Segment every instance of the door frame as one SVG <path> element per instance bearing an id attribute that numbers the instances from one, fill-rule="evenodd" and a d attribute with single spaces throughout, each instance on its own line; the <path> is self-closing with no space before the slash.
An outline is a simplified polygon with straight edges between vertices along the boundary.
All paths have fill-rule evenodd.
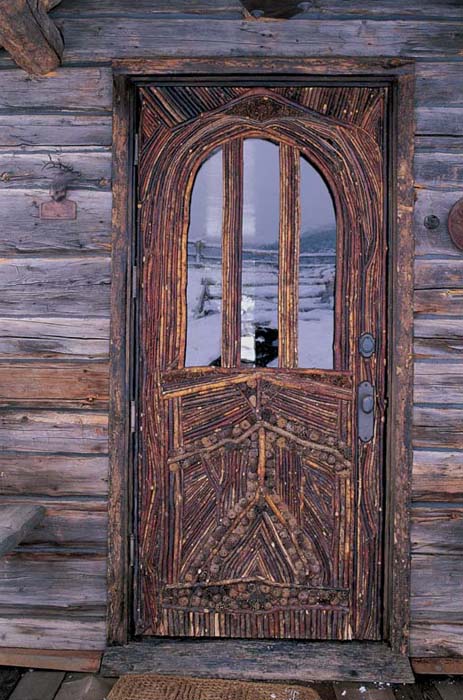
<path id="1" fill-rule="evenodd" d="M 384 468 L 385 473 L 383 595 L 384 638 L 395 652 L 408 655 L 410 588 L 410 536 L 409 527 L 412 453 L 411 430 L 413 391 L 413 275 L 414 251 L 413 220 L 414 61 L 394 58 L 356 59 L 218 58 L 170 59 L 161 57 L 150 59 L 131 59 L 113 62 L 114 95 L 113 108 L 113 184 L 111 320 L 110 360 L 109 455 L 108 625 L 107 645 L 128 643 L 131 634 L 132 602 L 131 590 L 134 540 L 132 530 L 134 511 L 134 408 L 133 381 L 136 358 L 135 342 L 137 317 L 135 306 L 137 244 L 135 170 L 137 160 L 135 138 L 137 88 L 148 80 L 171 84 L 219 84 L 227 79 L 243 80 L 250 84 L 267 84 L 276 79 L 286 79 L 305 84 L 372 86 L 389 86 L 391 95 L 389 107 L 387 195 L 388 261 L 388 385 L 387 428 Z"/>

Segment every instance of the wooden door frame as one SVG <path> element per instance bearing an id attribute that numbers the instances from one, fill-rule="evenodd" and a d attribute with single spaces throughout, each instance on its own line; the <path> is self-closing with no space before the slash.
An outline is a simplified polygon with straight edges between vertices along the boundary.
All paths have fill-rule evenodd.
<path id="1" fill-rule="evenodd" d="M 385 519 L 383 620 L 385 639 L 396 653 L 408 654 L 409 613 L 410 539 L 409 526 L 412 454 L 411 433 L 413 378 L 413 266 L 414 260 L 413 209 L 414 73 L 414 61 L 394 58 L 357 59 L 343 58 L 272 59 L 268 58 L 229 58 L 161 59 L 131 59 L 114 62 L 113 151 L 112 281 L 111 300 L 109 465 L 108 644 L 126 644 L 130 637 L 131 613 L 130 583 L 132 579 L 131 556 L 133 503 L 132 380 L 135 358 L 133 346 L 134 332 L 133 293 L 137 280 L 133 265 L 136 258 L 136 207 L 134 181 L 135 148 L 134 141 L 136 90 L 144 81 L 190 84 L 197 82 L 216 84 L 228 78 L 256 83 L 281 79 L 296 80 L 306 84 L 390 86 L 387 217 L 389 242 L 388 273 L 388 384 L 387 433 L 385 461 Z"/>

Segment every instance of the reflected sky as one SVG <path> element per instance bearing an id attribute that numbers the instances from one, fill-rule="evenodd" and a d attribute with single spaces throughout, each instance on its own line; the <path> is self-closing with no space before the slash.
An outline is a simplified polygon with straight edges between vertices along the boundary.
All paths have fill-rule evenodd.
<path id="1" fill-rule="evenodd" d="M 279 176 L 277 147 L 271 143 L 255 139 L 247 139 L 244 143 L 244 155 L 245 181 L 256 183 L 251 196 L 244 196 L 244 211 L 243 232 L 249 242 L 251 236 L 257 246 L 270 244 L 279 216 Z M 217 151 L 201 166 L 195 185 L 195 195 L 192 202 L 190 226 L 190 240 L 200 240 L 217 242 L 221 239 L 222 219 L 222 159 L 221 152 Z M 301 170 L 301 229 L 302 233 L 335 228 L 335 223 L 332 199 L 325 184 L 317 172 L 307 161 L 303 160 Z"/>

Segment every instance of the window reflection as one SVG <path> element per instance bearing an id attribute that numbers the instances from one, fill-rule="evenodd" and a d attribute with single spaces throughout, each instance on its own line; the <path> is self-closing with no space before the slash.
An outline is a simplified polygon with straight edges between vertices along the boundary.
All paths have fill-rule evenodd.
<path id="1" fill-rule="evenodd" d="M 258 139 L 249 139 L 244 141 L 244 203 L 243 226 L 243 263 L 241 309 L 241 361 L 243 365 L 278 367 L 278 265 L 279 243 L 279 147 L 271 142 Z"/>
<path id="2" fill-rule="evenodd" d="M 201 166 L 196 177 L 192 193 L 188 239 L 187 323 L 187 334 L 185 366 L 206 366 L 210 364 L 220 364 L 222 311 L 222 208 L 223 204 L 222 185 L 222 151 L 218 148 Z"/>
<path id="3" fill-rule="evenodd" d="M 334 313 L 335 279 L 336 267 L 336 217 L 332 198 L 326 183 L 318 172 L 305 158 L 301 158 L 301 186 L 300 191 L 301 225 L 298 343 L 299 367 L 333 369 Z"/>

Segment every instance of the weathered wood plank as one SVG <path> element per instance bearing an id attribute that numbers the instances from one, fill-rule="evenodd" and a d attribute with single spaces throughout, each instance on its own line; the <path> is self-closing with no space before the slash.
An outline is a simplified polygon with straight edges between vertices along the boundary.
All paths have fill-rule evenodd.
<path id="1" fill-rule="evenodd" d="M 413 441 L 414 447 L 427 448 L 438 448 L 463 450 L 463 408 L 449 408 L 445 405 L 433 406 L 421 406 L 414 406 L 413 427 Z"/>
<path id="2" fill-rule="evenodd" d="M 49 358 L 54 359 L 107 359 L 109 351 L 109 319 L 93 318 L 45 318 L 41 317 L 23 318 L 9 318 L 0 318 L 0 358 L 31 359 Z"/>
<path id="3" fill-rule="evenodd" d="M 433 359 L 452 360 L 461 359 L 463 350 L 463 339 L 448 339 L 436 337 L 437 338 L 416 338 L 414 344 L 414 354 L 416 359 Z"/>
<path id="4" fill-rule="evenodd" d="M 412 656 L 421 656 L 452 657 L 463 656 L 463 622 L 453 622 L 437 624 L 432 624 L 428 622 L 414 620 L 411 626 L 410 637 L 410 648 Z"/>
<path id="5" fill-rule="evenodd" d="M 0 363 L 0 406 L 10 406 L 18 404 L 25 407 L 48 407 L 105 408 L 108 400 L 108 363 L 91 363 L 25 362 L 4 362 Z"/>
<path id="6" fill-rule="evenodd" d="M 416 313 L 427 314 L 441 314 L 444 316 L 463 316 L 463 289 L 428 289 L 426 290 L 419 290 L 415 292 L 414 299 L 414 308 Z"/>
<path id="7" fill-rule="evenodd" d="M 48 15 L 43 5 L 32 0 L 0 0 L 0 42 L 19 66 L 29 73 L 37 75 L 44 75 L 54 70 L 60 65 L 64 47 L 62 35 L 52 20 Z"/>
<path id="8" fill-rule="evenodd" d="M 43 519 L 46 510 L 41 506 L 35 505 L 5 505 L 0 508 L 0 558 L 8 553 L 21 543 L 34 527 L 36 527 Z"/>
<path id="9" fill-rule="evenodd" d="M 104 558 L 80 559 L 69 559 L 62 557 L 49 558 L 45 560 L 37 559 L 32 555 L 23 556 L 11 555 L 0 560 L 0 606 L 17 606 L 43 607 L 50 611 L 53 617 L 53 608 L 77 612 L 86 610 L 96 614 L 103 614 L 106 597 L 106 564 Z"/>
<path id="10" fill-rule="evenodd" d="M 443 363 L 415 362 L 414 398 L 416 403 L 451 403 L 456 404 L 461 403 L 463 382 L 463 363 Z"/>
<path id="11" fill-rule="evenodd" d="M 451 137 L 421 136 L 416 139 L 415 143 L 414 170 L 416 186 L 420 188 L 425 187 L 436 189 L 440 191 L 445 188 L 454 190 L 458 193 L 463 175 L 463 138 L 457 137 Z"/>
<path id="12" fill-rule="evenodd" d="M 118 0 L 117 11 L 110 0 L 101 0 L 96 4 L 91 0 L 80 0 L 78 8 L 74 3 L 64 3 L 53 13 L 52 17 L 58 19 L 70 16 L 84 15 L 95 17 L 113 17 L 116 13 L 122 17 L 139 16 L 153 16 L 166 15 L 173 19 L 187 15 L 200 15 L 206 17 L 238 18 L 242 16 L 242 7 L 239 0 L 197 0 L 193 3 L 189 0 L 177 0 L 174 4 L 165 0 L 137 0 L 136 7 L 128 0 Z M 349 18 L 393 18 L 400 19 L 414 18 L 427 19 L 435 18 L 440 19 L 461 18 L 458 5 L 455 1 L 449 0 L 440 3 L 435 0 L 415 0 L 406 4 L 397 5 L 396 0 L 385 0 L 379 4 L 373 4 L 368 0 L 319 0 L 315 3 L 307 3 L 298 18 L 320 19 Z"/>
<path id="13" fill-rule="evenodd" d="M 463 355 L 463 323 L 458 319 L 444 317 L 430 318 L 423 318 L 419 316 L 415 318 L 414 327 L 414 353 L 416 359 L 436 359 L 451 360 L 462 359 Z"/>
<path id="14" fill-rule="evenodd" d="M 414 455 L 412 491 L 413 498 L 417 501 L 453 501 L 463 499 L 463 452 L 453 451 L 429 451 L 415 450 Z"/>
<path id="15" fill-rule="evenodd" d="M 41 315 L 60 316 L 68 314 L 77 317 L 93 316 L 109 318 L 110 260 L 102 257 L 94 258 L 25 258 L 0 258 L 0 285 L 2 289 L 0 300 L 0 315 Z"/>
<path id="16" fill-rule="evenodd" d="M 71 509 L 68 503 L 63 507 L 58 504 L 50 506 L 47 502 L 45 516 L 41 524 L 32 531 L 24 539 L 21 545 L 21 552 L 68 553 L 74 551 L 80 555 L 85 554 L 93 554 L 104 555 L 107 550 L 107 513 L 102 510 L 92 511 L 92 504 L 88 504 L 88 509 Z"/>
<path id="17" fill-rule="evenodd" d="M 159 640 L 151 639 L 144 642 L 133 642 L 124 647 L 109 647 L 104 654 L 101 673 L 108 676 L 119 675 L 126 672 L 171 674 L 184 676 L 215 677 L 227 679 L 256 680 L 314 681 L 321 680 L 341 681 L 353 676 L 364 681 L 412 682 L 413 678 L 407 657 L 393 652 L 386 644 L 354 642 L 347 644 L 325 642 L 226 640 L 198 640 L 193 643 L 182 640 Z"/>
<path id="18" fill-rule="evenodd" d="M 416 77 L 416 106 L 417 134 L 445 134 L 454 135 L 463 134 L 462 120 L 463 102 L 462 96 L 463 92 L 463 78 L 461 68 L 458 63 L 440 62 L 424 63 L 420 62 L 417 66 Z"/>
<path id="19" fill-rule="evenodd" d="M 78 148 L 72 147 L 44 147 L 12 148 L 4 147 L 0 148 L 0 191 L 7 189 L 18 189 L 22 190 L 43 188 L 48 192 L 50 185 L 59 170 L 51 168 L 51 161 L 55 164 L 60 163 L 68 167 L 72 167 L 77 176 L 73 186 L 77 189 L 109 190 L 111 185 L 111 154 L 108 148 L 102 147 L 83 146 Z"/>
<path id="20" fill-rule="evenodd" d="M 101 661 L 101 653 L 93 651 L 76 651 L 72 652 L 66 651 L 36 650 L 36 651 L 18 648 L 5 648 L 0 647 L 0 665 L 5 666 L 34 668 L 35 669 L 55 669 L 67 671 L 97 673 L 99 669 Z"/>
<path id="21" fill-rule="evenodd" d="M 136 6 L 128 0 L 118 0 L 117 7 L 109 0 L 101 0 L 96 4 L 90 0 L 83 0 L 81 5 L 77 7 L 73 4 L 66 3 L 53 12 L 52 18 L 60 20 L 70 17 L 79 17 L 83 16 L 96 19 L 108 17 L 112 18 L 116 17 L 126 19 L 132 17 L 143 19 L 164 16 L 173 19 L 187 15 L 204 18 L 211 17 L 226 19 L 234 18 L 239 20 L 242 16 L 242 6 L 239 0 L 197 0 L 193 3 L 189 0 L 176 0 L 175 5 L 165 0 L 137 0 Z"/>
<path id="22" fill-rule="evenodd" d="M 461 321 L 457 319 L 444 317 L 424 318 L 419 316 L 415 319 L 414 328 L 414 337 L 420 339 L 445 339 L 459 341 L 463 336 L 463 330 Z"/>
<path id="23" fill-rule="evenodd" d="M 453 245 L 448 232 L 447 223 L 449 211 L 461 195 L 461 191 L 450 189 L 431 189 L 419 187 L 415 189 L 416 197 L 414 215 L 414 229 L 416 245 L 416 255 L 434 255 L 459 258 L 462 253 Z M 440 224 L 434 229 L 428 229 L 424 224 L 425 217 L 431 215 L 438 217 Z"/>
<path id="24" fill-rule="evenodd" d="M 112 98 L 112 80 L 110 67 L 97 66 L 93 67 L 62 67 L 57 71 L 44 77 L 32 77 L 17 69 L 8 69 L 0 70 L 0 110 L 9 112 L 22 111 L 26 108 L 33 106 L 36 111 L 64 110 L 77 112 L 110 111 Z"/>
<path id="25" fill-rule="evenodd" d="M 87 513 L 92 512 L 107 513 L 107 507 L 106 499 L 100 496 L 85 498 L 79 496 L 57 496 L 53 495 L 46 499 L 41 495 L 20 494 L 16 496 L 10 495 L 0 495 L 0 504 L 5 505 L 16 504 L 44 504 L 46 511 L 53 512 L 59 512 L 67 510 L 74 510 Z"/>
<path id="26" fill-rule="evenodd" d="M 108 457 L 91 457 L 75 455 L 67 456 L 48 454 L 14 454 L 0 453 L 0 492 L 5 495 L 19 495 L 26 494 L 30 495 L 61 496 L 106 496 L 108 488 Z"/>
<path id="27" fill-rule="evenodd" d="M 29 452 L 55 452 L 85 454 L 107 454 L 108 450 L 108 415 L 85 412 L 60 413 L 62 412 L 3 410 L 0 414 L 0 451 Z"/>
<path id="28" fill-rule="evenodd" d="M 411 580 L 411 598 L 412 618 L 415 613 L 420 613 L 421 620 L 426 619 L 431 621 L 436 613 L 441 613 L 447 622 L 452 622 L 454 613 L 462 613 L 463 591 L 463 557 L 442 555 L 438 556 L 416 554 L 412 557 Z M 429 611 L 431 617 L 427 617 Z"/>
<path id="29" fill-rule="evenodd" d="M 51 199 L 46 190 L 27 190 L 7 189 L 0 192 L 0 254 L 6 255 L 25 254 L 76 253 L 74 254 L 104 252 L 109 253 L 110 247 L 111 193 L 104 191 L 96 192 L 71 188 L 68 192 L 68 198 L 77 203 L 77 218 L 73 220 L 40 220 L 39 209 L 41 203 Z"/>
<path id="30" fill-rule="evenodd" d="M 455 658 L 432 657 L 426 658 L 415 658 L 417 657 L 411 659 L 412 668 L 415 674 L 430 675 L 445 675 L 462 674 L 463 670 L 463 658 L 459 657 Z"/>
<path id="31" fill-rule="evenodd" d="M 50 650 L 83 649 L 87 651 L 95 650 L 99 651 L 105 649 L 105 636 L 106 624 L 104 618 L 98 619 L 64 619 L 34 615 L 18 608 L 16 612 L 12 615 L 3 614 L 0 608 L 0 647 L 18 647 L 28 649 L 42 649 L 46 648 Z"/>
<path id="32" fill-rule="evenodd" d="M 412 529 L 411 533 L 412 551 L 415 554 L 442 555 L 448 554 L 459 556 L 463 555 L 463 504 L 422 504 L 412 506 Z M 435 559 L 435 566 L 439 568 L 439 558 Z"/>
<path id="33" fill-rule="evenodd" d="M 111 146 L 111 115 L 75 114 L 63 112 L 59 114 L 19 114 L 0 113 L 0 146 L 77 146 L 85 145 L 106 146 Z"/>
<path id="34" fill-rule="evenodd" d="M 419 258 L 415 259 L 415 290 L 432 289 L 463 288 L 463 260 L 460 254 L 460 258 L 439 258 L 435 259 Z"/>
<path id="35" fill-rule="evenodd" d="M 60 25 L 64 33 L 67 61 L 101 61 L 132 56 L 153 58 L 153 45 L 158 55 L 176 57 L 211 56 L 316 56 L 402 56 L 418 58 L 458 58 L 461 54 L 461 30 L 458 22 L 440 22 L 404 21 L 334 20 L 329 22 L 315 19 L 286 22 L 226 21 L 204 19 L 188 20 L 114 18 L 112 22 L 98 23 L 92 18 L 78 18 L 70 17 L 61 19 Z"/>
<path id="36" fill-rule="evenodd" d="M 53 700 L 66 674 L 61 671 L 41 671 L 29 670 L 22 677 L 12 694 L 9 700 Z"/>

